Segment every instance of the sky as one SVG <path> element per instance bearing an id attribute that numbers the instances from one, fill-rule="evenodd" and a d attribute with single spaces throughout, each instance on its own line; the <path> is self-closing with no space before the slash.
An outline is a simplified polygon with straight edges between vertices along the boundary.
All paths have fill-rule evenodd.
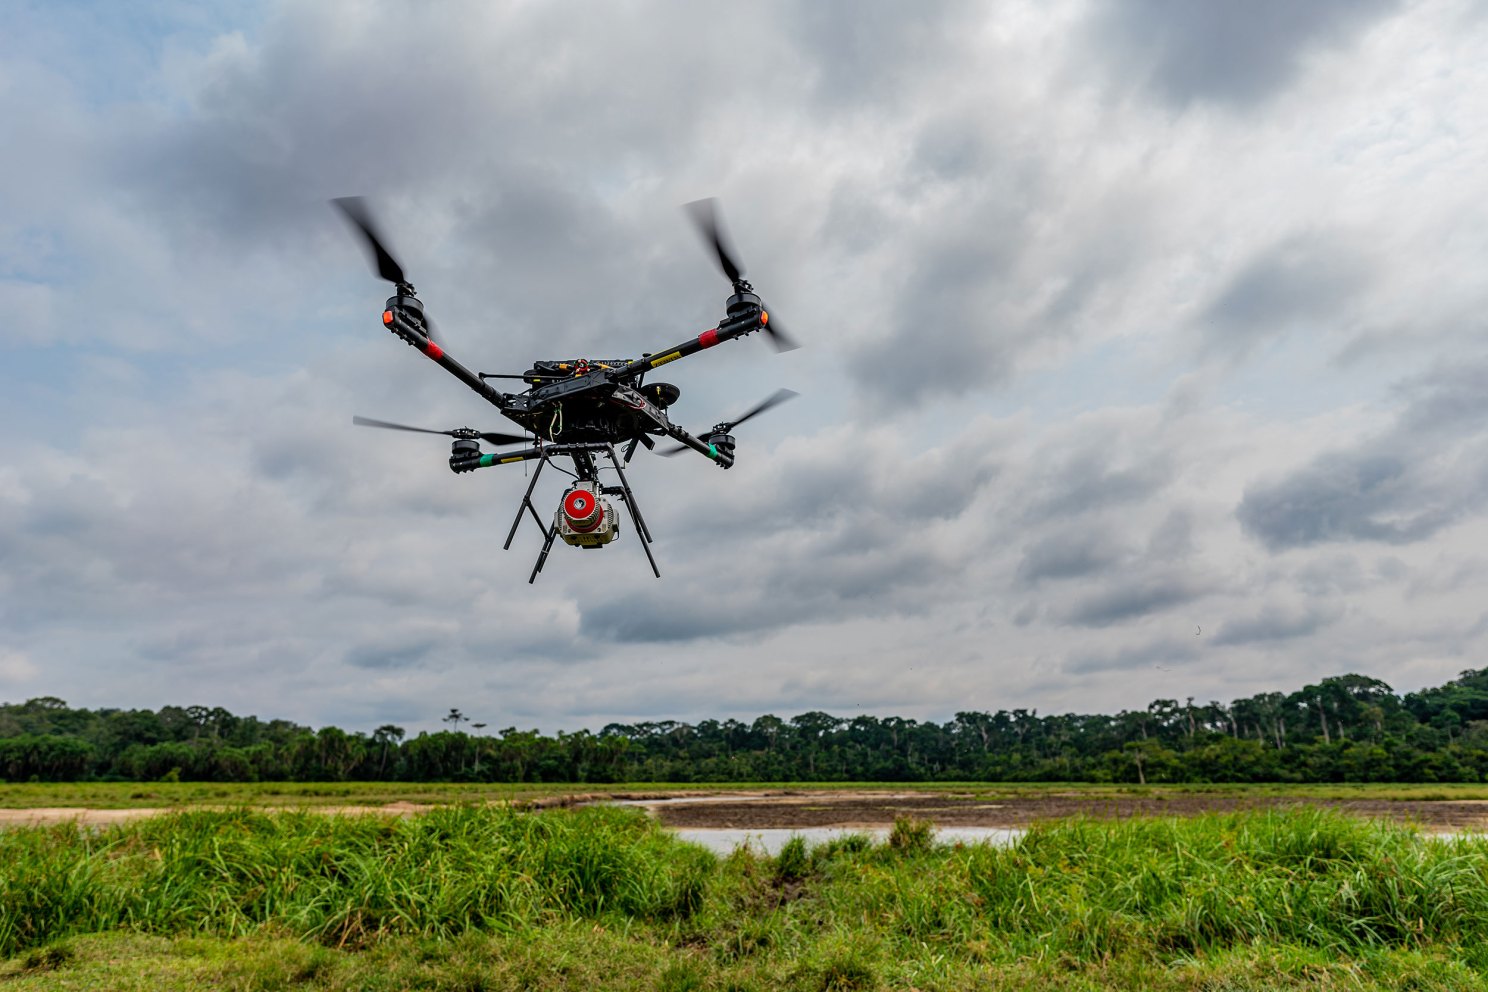
<path id="1" fill-rule="evenodd" d="M 322 727 L 435 729 L 452 706 L 487 726 L 574 730 L 624 722 L 828 713 L 947 720 L 960 710 L 1117 713 L 1163 698 L 1225 701 L 1359 671 L 1407 693 L 1488 662 L 1488 4 L 1478 0 L 1180 0 L 443 2 L 12 2 L 0 49 L 0 701 L 54 695 L 83 707 L 215 706 Z M 366 195 L 453 356 L 478 371 L 520 372 L 533 360 L 652 353 L 717 324 L 728 292 L 680 205 L 716 195 L 753 285 L 803 348 L 778 355 L 757 334 L 667 367 L 679 424 L 700 431 L 784 387 L 802 395 L 741 427 L 735 467 L 639 453 L 628 475 L 656 539 L 657 581 L 630 531 L 600 553 L 557 546 L 536 585 L 526 581 L 542 538 L 529 521 L 507 553 L 500 548 L 529 478 L 521 465 L 453 476 L 445 438 L 353 428 L 355 414 L 432 428 L 512 429 L 493 407 L 381 328 L 386 289 L 328 200 Z M 545 472 L 534 499 L 547 515 L 564 479 Z"/>

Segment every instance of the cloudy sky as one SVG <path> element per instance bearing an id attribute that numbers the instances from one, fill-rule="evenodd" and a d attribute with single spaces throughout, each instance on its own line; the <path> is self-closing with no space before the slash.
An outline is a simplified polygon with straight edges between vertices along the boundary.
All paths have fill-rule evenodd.
<path id="1" fill-rule="evenodd" d="M 1482 0 L 1097 0 L 508 3 L 251 2 L 54 3 L 7 3 L 0 62 L 0 701 L 50 694 L 84 706 L 214 705 L 317 725 L 434 727 L 451 705 L 494 727 L 597 728 L 612 720 L 869 713 L 946 720 L 960 709 L 1113 712 L 1164 697 L 1226 700 L 1355 670 L 1409 691 L 1488 663 L 1488 10 Z M 756 287 L 806 347 L 780 356 L 754 336 L 667 368 L 681 424 L 700 430 L 784 386 L 803 396 L 741 428 L 738 466 L 639 455 L 630 477 L 657 538 L 658 582 L 630 532 L 600 554 L 558 546 L 535 587 L 525 582 L 541 540 L 530 522 L 509 553 L 499 547 L 527 481 L 520 466 L 452 476 L 443 438 L 352 428 L 353 413 L 433 427 L 508 428 L 495 410 L 380 327 L 384 290 L 327 200 L 366 194 L 455 357 L 482 371 L 521 371 L 530 360 L 652 352 L 717 324 L 727 292 L 678 206 L 716 194 Z M 556 505 L 562 478 L 544 474 L 538 505 Z"/>

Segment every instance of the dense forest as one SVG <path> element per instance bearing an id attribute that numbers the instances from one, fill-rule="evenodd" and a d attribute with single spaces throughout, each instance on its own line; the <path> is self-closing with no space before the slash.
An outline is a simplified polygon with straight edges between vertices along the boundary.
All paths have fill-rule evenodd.
<path id="1" fill-rule="evenodd" d="M 0 779 L 11 781 L 121 780 L 300 781 L 372 780 L 530 782 L 922 781 L 929 780 L 1135 782 L 1488 782 L 1488 669 L 1471 670 L 1442 686 L 1400 696 L 1379 679 L 1348 673 L 1289 693 L 1269 692 L 1224 704 L 1158 699 L 1144 709 L 1108 715 L 1046 715 L 1024 709 L 958 713 L 946 723 L 864 715 L 846 719 L 815 711 L 784 720 L 769 714 L 753 720 L 611 724 L 600 730 L 549 735 L 509 728 L 491 733 L 453 708 L 443 719 L 451 729 L 408 737 L 400 726 L 382 725 L 369 734 L 233 714 L 220 707 L 167 706 L 157 711 L 73 708 L 54 696 L 0 705 Z"/>

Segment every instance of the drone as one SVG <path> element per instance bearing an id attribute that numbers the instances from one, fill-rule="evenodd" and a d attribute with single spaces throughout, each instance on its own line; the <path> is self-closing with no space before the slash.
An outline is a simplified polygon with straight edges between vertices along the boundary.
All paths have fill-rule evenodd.
<path id="1" fill-rule="evenodd" d="M 676 345 L 635 358 L 541 360 L 522 373 L 477 373 L 449 355 L 435 337 L 433 323 L 362 197 L 344 197 L 332 201 L 363 239 L 377 275 L 395 286 L 394 295 L 386 300 L 380 319 L 386 329 L 448 371 L 527 433 L 522 435 L 462 428 L 439 431 L 355 415 L 354 425 L 449 436 L 452 440 L 449 468 L 458 474 L 493 466 L 537 462 L 503 547 L 508 551 L 525 514 L 543 531 L 543 545 L 527 582 L 535 583 L 557 538 L 580 549 L 603 549 L 620 535 L 620 520 L 611 499 L 624 505 L 655 577 L 661 574 L 649 544 L 654 542 L 624 471 L 640 445 L 668 457 L 691 449 L 721 468 L 730 469 L 736 458 L 735 428 L 798 394 L 782 388 L 738 417 L 717 423 L 704 434 L 694 435 L 671 421 L 667 409 L 680 398 L 680 388 L 670 383 L 645 381 L 649 372 L 758 330 L 782 353 L 797 347 L 755 293 L 725 235 L 714 199 L 687 203 L 687 211 L 732 287 L 720 324 Z M 539 514 L 531 498 L 544 467 L 549 464 L 572 477 L 549 524 Z M 520 380 L 527 388 L 507 393 L 491 385 L 491 380 Z M 598 472 L 614 469 L 617 485 L 603 485 Z M 675 444 L 657 450 L 657 438 L 669 438 Z M 481 441 L 503 450 L 483 452 Z M 554 461 L 571 460 L 572 471 Z"/>

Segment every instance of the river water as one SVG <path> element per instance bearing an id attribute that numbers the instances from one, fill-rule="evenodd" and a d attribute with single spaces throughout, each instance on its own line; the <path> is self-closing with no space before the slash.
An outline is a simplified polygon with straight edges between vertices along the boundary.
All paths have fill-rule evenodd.
<path id="1" fill-rule="evenodd" d="M 809 827 L 805 828 L 737 829 L 729 828 L 678 828 L 671 831 L 679 839 L 701 845 L 724 856 L 743 844 L 758 852 L 775 856 L 792 837 L 801 836 L 811 846 L 849 835 L 867 835 L 877 842 L 886 840 L 890 828 Z M 1004 846 L 1014 843 L 1025 831 L 1018 829 L 979 827 L 949 827 L 933 831 L 936 844 L 987 843 Z"/>

